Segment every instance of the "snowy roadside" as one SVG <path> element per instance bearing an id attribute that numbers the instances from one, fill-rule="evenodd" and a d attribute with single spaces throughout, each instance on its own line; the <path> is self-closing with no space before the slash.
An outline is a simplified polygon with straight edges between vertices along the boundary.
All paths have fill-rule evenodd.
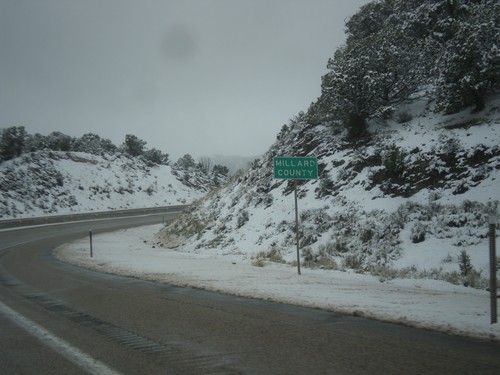
<path id="1" fill-rule="evenodd" d="M 163 226 L 155 225 L 93 236 L 93 257 L 89 258 L 89 243 L 87 238 L 64 245 L 55 250 L 56 257 L 69 263 L 103 272 L 136 277 L 142 279 L 221 292 L 239 296 L 251 297 L 317 308 L 335 312 L 351 314 L 454 334 L 500 341 L 500 323 L 490 324 L 490 307 L 489 292 L 453 285 L 442 281 L 419 279 L 397 279 L 381 282 L 376 277 L 348 272 L 304 269 L 299 277 L 295 268 L 287 265 L 271 263 L 263 267 L 254 267 L 248 255 L 216 255 L 185 253 L 159 248 L 153 248 L 149 242 Z"/>

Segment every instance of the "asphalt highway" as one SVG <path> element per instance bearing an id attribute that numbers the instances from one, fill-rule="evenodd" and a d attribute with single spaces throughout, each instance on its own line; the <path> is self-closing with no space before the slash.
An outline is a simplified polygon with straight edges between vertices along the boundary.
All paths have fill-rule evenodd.
<path id="1" fill-rule="evenodd" d="M 328 312 L 259 300 L 239 298 L 212 292 L 145 281 L 86 270 L 61 262 L 52 256 L 53 249 L 62 244 L 88 235 L 89 228 L 98 233 L 128 227 L 159 223 L 176 212 L 22 228 L 0 231 L 0 374 L 288 374 L 500 374 L 500 344 L 449 335 Z"/>

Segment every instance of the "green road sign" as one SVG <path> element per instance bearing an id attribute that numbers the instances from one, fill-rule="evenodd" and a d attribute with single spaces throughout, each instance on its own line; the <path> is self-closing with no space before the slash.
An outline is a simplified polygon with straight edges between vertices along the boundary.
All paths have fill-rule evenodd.
<path id="1" fill-rule="evenodd" d="M 317 159 L 309 157 L 274 157 L 274 177 L 278 179 L 286 179 L 303 180 L 318 179 Z"/>

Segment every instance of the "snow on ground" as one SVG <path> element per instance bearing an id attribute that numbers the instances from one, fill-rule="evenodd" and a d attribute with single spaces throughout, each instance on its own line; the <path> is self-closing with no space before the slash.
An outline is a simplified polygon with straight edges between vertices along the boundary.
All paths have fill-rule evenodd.
<path id="1" fill-rule="evenodd" d="M 189 186 L 178 179 L 170 165 L 146 165 L 142 160 L 130 157 L 104 154 L 99 156 L 80 152 L 60 152 L 41 151 L 24 155 L 0 164 L 0 219 L 18 218 L 112 210 L 184 204 L 188 204 L 201 197 L 206 193 L 206 187 L 201 184 L 197 187 Z M 177 173 L 184 174 L 184 170 Z"/>
<path id="2" fill-rule="evenodd" d="M 265 267 L 254 267 L 248 254 L 225 254 L 182 252 L 153 247 L 151 240 L 163 225 L 154 225 L 93 236 L 93 258 L 89 257 L 89 242 L 88 237 L 60 247 L 54 252 L 59 259 L 98 271 L 135 277 L 148 280 L 221 292 L 239 296 L 256 298 L 322 309 L 335 312 L 350 314 L 455 334 L 500 341 L 500 324 L 490 324 L 490 305 L 489 292 L 456 285 L 441 281 L 424 279 L 396 279 L 382 282 L 377 277 L 349 272 L 302 268 L 302 275 L 298 275 L 295 266 L 267 262 Z"/>

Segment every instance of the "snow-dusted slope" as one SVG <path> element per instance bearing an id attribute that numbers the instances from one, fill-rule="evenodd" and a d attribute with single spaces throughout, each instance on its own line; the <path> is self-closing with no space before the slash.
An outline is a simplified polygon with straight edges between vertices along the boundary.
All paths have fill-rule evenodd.
<path id="1" fill-rule="evenodd" d="M 139 159 L 124 156 L 110 155 L 97 156 L 85 153 L 43 151 L 34 153 L 25 154 L 18 158 L 0 164 L 0 218 L 26 217 L 75 212 L 83 212 L 146 207 L 190 203 L 206 193 L 206 184 L 201 184 L 195 189 L 191 180 L 190 188 L 175 177 L 170 166 L 162 165 L 149 166 Z"/>
<path id="2" fill-rule="evenodd" d="M 477 272 L 468 275 L 460 272 L 459 263 L 469 257 L 478 272 L 487 269 L 487 223 L 489 213 L 497 213 L 500 197 L 500 97 L 491 98 L 483 112 L 471 114 L 469 110 L 450 116 L 435 115 L 423 100 L 399 108 L 394 118 L 410 120 L 404 123 L 393 120 L 383 124 L 370 124 L 370 137 L 350 142 L 341 130 L 321 125 L 311 126 L 300 115 L 283 129 L 274 145 L 248 172 L 223 189 L 212 193 L 194 205 L 188 213 L 161 232 L 157 240 L 167 247 L 174 247 L 181 251 L 243 254 L 262 266 L 268 260 L 294 262 L 295 256 L 293 182 L 274 179 L 272 175 L 273 156 L 318 156 L 320 180 L 299 183 L 299 206 L 301 225 L 301 259 L 307 266 L 368 271 L 383 277 L 406 276 L 430 276 L 456 282 L 480 284 L 484 281 Z M 463 250 L 466 256 L 459 260 Z"/>

